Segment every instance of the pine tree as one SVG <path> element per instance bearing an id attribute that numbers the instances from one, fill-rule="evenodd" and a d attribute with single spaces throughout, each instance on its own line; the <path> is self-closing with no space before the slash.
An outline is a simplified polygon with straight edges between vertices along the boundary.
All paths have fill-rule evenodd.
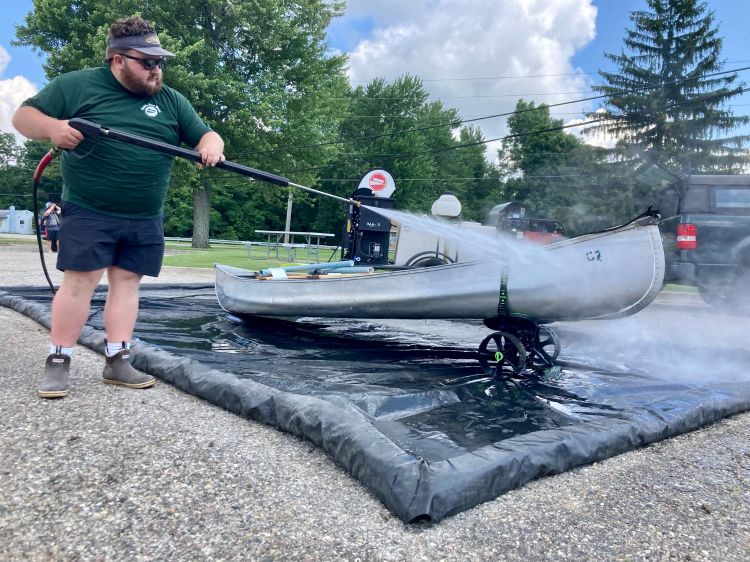
<path id="1" fill-rule="evenodd" d="M 724 136 L 750 121 L 748 117 L 734 116 L 728 105 L 729 100 L 744 91 L 744 83 L 736 83 L 737 73 L 722 74 L 724 62 L 721 57 L 722 41 L 715 23 L 714 12 L 708 10 L 707 3 L 699 0 L 645 0 L 650 11 L 635 11 L 630 16 L 635 28 L 626 30 L 625 47 L 619 55 L 607 54 L 607 58 L 616 64 L 619 72 L 599 72 L 608 84 L 594 87 L 598 91 L 608 95 L 604 115 L 613 118 L 595 129 L 617 136 L 620 147 L 630 153 L 649 153 L 649 160 L 678 173 L 736 173 L 747 161 L 748 151 L 742 148 L 750 135 Z M 595 116 L 602 117 L 601 110 Z"/>

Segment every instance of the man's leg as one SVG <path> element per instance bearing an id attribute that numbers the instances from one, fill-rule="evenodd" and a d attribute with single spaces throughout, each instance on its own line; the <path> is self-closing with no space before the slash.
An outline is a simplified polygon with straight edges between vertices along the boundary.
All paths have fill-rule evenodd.
<path id="1" fill-rule="evenodd" d="M 88 316 L 92 294 L 105 269 L 88 272 L 66 270 L 63 275 L 63 281 L 53 300 L 52 311 L 51 344 L 56 349 L 46 360 L 44 373 L 39 381 L 38 395 L 43 398 L 56 398 L 68 396 L 70 355 Z M 63 348 L 68 350 L 63 354 Z"/>
<path id="2" fill-rule="evenodd" d="M 63 281 L 54 298 L 52 306 L 52 316 L 51 339 L 53 345 L 64 347 L 70 347 L 74 346 L 88 317 L 91 299 L 93 292 L 103 275 L 104 269 L 87 272 L 82 272 L 67 270 L 63 273 Z"/>
<path id="3" fill-rule="evenodd" d="M 130 343 L 138 313 L 139 303 L 139 287 L 141 275 L 116 266 L 111 266 L 107 269 L 109 288 L 104 313 L 104 320 L 107 337 L 106 363 L 103 374 L 104 383 L 121 385 L 131 388 L 146 388 L 152 386 L 155 382 L 154 377 L 139 372 L 130 365 L 129 358 Z"/>
<path id="4" fill-rule="evenodd" d="M 108 341 L 112 343 L 125 342 L 130 342 L 137 317 L 139 305 L 139 284 L 142 276 L 116 266 L 109 266 L 107 272 L 109 287 L 104 312 L 104 322 Z"/>

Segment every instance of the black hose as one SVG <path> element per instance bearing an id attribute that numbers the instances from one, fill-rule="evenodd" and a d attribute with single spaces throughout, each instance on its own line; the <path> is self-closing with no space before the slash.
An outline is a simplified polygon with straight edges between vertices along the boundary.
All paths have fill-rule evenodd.
<path id="1" fill-rule="evenodd" d="M 414 266 L 417 262 L 428 259 L 430 259 L 425 256 L 433 256 L 432 259 L 441 261 L 445 264 L 455 263 L 455 260 L 443 253 L 436 250 L 430 250 L 426 251 L 420 252 L 410 257 L 403 265 L 407 267 Z M 431 264 L 434 265 L 439 265 L 437 264 Z"/>

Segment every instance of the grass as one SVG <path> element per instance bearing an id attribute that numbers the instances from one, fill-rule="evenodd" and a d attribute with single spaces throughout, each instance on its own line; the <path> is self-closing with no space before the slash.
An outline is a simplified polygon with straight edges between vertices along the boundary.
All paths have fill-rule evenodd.
<path id="1" fill-rule="evenodd" d="M 179 242 L 167 242 L 163 266 L 201 268 L 211 269 L 217 263 L 254 270 L 272 267 L 279 267 L 293 263 L 320 262 L 334 261 L 338 259 L 339 253 L 333 249 L 320 248 L 320 259 L 306 259 L 307 255 L 304 249 L 296 249 L 296 262 L 290 262 L 284 248 L 279 249 L 279 260 L 273 254 L 268 259 L 266 247 L 253 246 L 249 255 L 245 246 L 217 244 L 208 249 L 193 249 L 189 243 Z M 29 246 L 36 245 L 36 238 L 32 236 L 17 237 L 0 234 L 0 245 L 20 245 Z"/>
<path id="2" fill-rule="evenodd" d="M 692 286 L 672 284 L 666 284 L 662 290 L 672 292 L 695 293 L 697 293 L 697 288 Z"/>
<path id="3" fill-rule="evenodd" d="M 0 245 L 36 245 L 37 241 L 35 236 L 29 235 L 22 238 L 15 236 L 11 236 L 0 234 Z"/>
<path id="4" fill-rule="evenodd" d="M 252 246 L 249 255 L 246 247 L 237 245 L 215 245 L 208 249 L 194 249 L 187 243 L 167 242 L 166 253 L 163 263 L 166 266 L 202 268 L 212 268 L 217 263 L 254 270 L 271 267 L 277 267 L 305 261 L 327 262 L 332 255 L 331 261 L 335 261 L 339 254 L 331 249 L 320 248 L 320 259 L 308 260 L 306 252 L 300 248 L 296 250 L 296 262 L 289 261 L 285 250 L 279 249 L 279 260 L 273 254 L 268 258 L 266 247 Z"/>

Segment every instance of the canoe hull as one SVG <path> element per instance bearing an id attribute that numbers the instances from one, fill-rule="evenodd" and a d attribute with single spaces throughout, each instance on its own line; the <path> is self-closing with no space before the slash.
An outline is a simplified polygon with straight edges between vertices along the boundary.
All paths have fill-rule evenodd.
<path id="1" fill-rule="evenodd" d="M 630 315 L 647 306 L 661 289 L 664 275 L 664 256 L 658 228 L 653 219 L 645 218 L 613 230 L 567 240 L 545 248 L 543 263 L 528 264 L 475 261 L 357 276 L 314 279 L 261 280 L 254 277 L 254 272 L 217 264 L 215 269 L 217 298 L 224 310 L 239 315 L 282 317 L 396 318 L 409 319 L 483 319 L 497 316 L 501 275 L 506 270 L 508 277 L 507 288 L 509 313 L 525 315 L 539 322 L 601 318 Z"/>

